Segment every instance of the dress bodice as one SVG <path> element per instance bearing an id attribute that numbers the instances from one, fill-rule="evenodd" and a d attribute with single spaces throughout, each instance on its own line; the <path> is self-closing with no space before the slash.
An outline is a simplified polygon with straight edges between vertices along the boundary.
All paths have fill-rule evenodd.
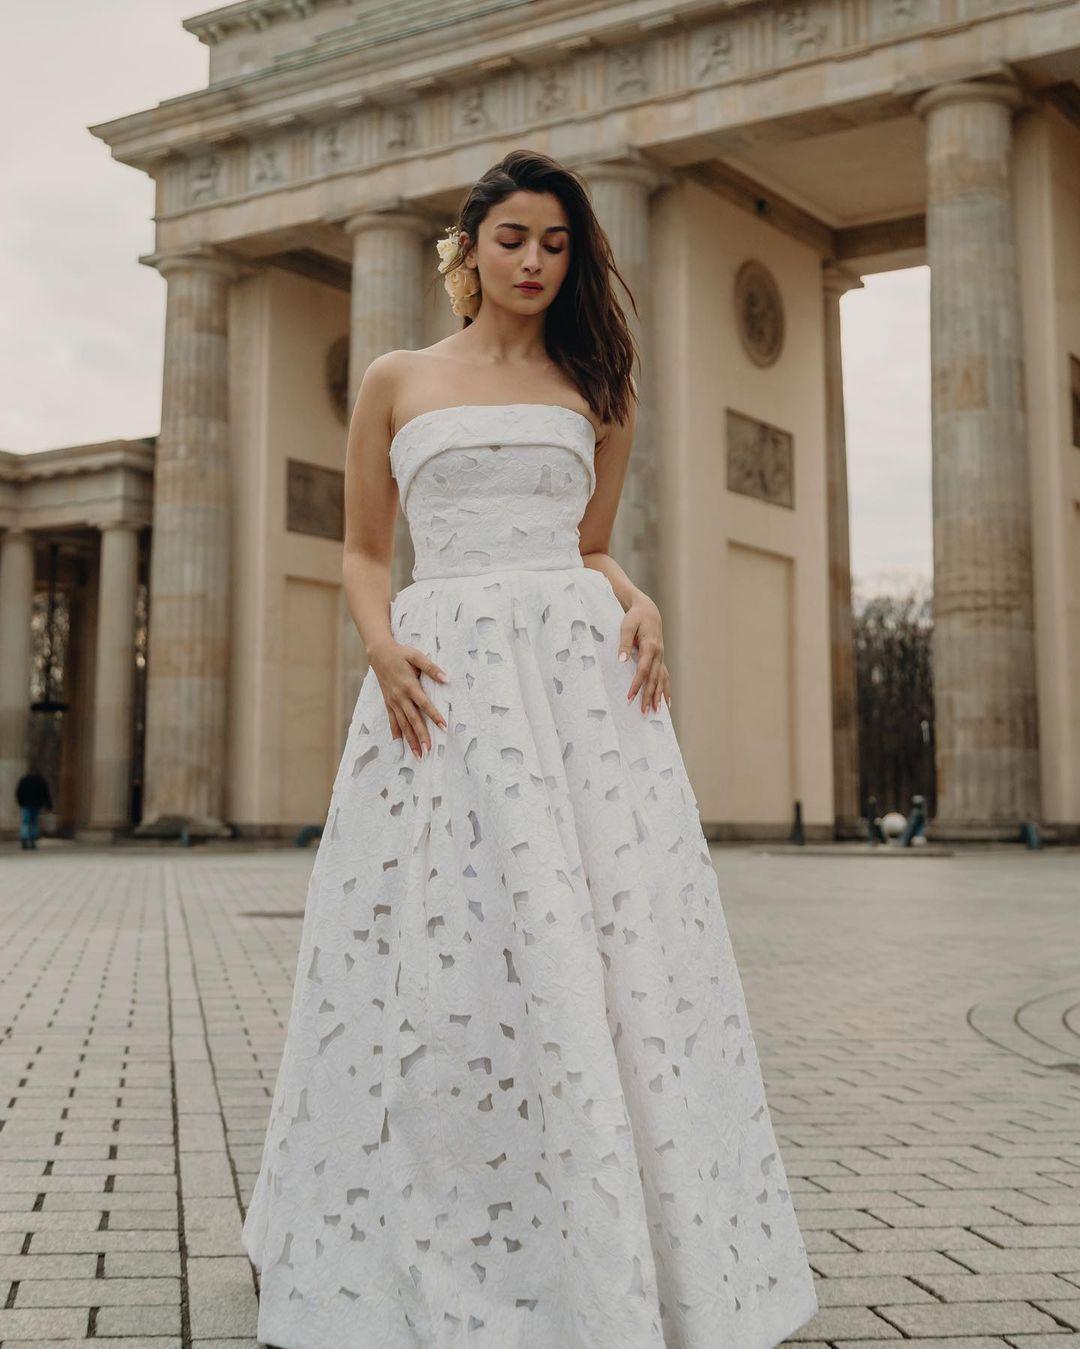
<path id="1" fill-rule="evenodd" d="M 475 404 L 431 410 L 405 422 L 390 444 L 391 466 L 414 546 L 413 580 L 466 575 L 509 568 L 547 569 L 584 566 L 579 549 L 578 526 L 595 486 L 595 431 L 587 416 L 560 405 L 518 403 L 489 405 Z"/>

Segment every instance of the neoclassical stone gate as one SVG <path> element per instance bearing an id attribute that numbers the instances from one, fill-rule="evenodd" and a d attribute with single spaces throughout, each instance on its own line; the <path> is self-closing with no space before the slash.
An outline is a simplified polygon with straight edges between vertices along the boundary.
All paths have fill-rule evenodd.
<path id="1" fill-rule="evenodd" d="M 680 683 L 681 730 L 706 825 L 717 833 L 784 834 L 797 799 L 813 837 L 852 828 L 858 813 L 839 304 L 868 272 L 927 261 L 931 264 L 939 835 L 1009 836 L 1027 819 L 1068 830 L 1080 819 L 1080 617 L 1066 598 L 1080 571 L 1080 481 L 1069 416 L 1068 356 L 1080 349 L 1080 333 L 1058 294 L 1077 275 L 1080 241 L 1071 213 L 1080 158 L 1080 0 L 824 0 L 803 4 L 639 0 L 593 7 L 571 1 L 476 8 L 465 0 L 357 7 L 344 0 L 244 0 L 186 23 L 210 50 L 209 88 L 91 129 L 157 183 L 156 249 L 148 259 L 168 282 L 162 430 L 156 451 L 144 830 L 270 829 L 296 816 L 267 795 L 290 743 L 272 726 L 289 713 L 288 615 L 325 633 L 336 544 L 291 538 L 282 588 L 262 594 L 258 539 L 282 525 L 262 508 L 281 497 L 274 427 L 294 407 L 280 401 L 289 326 L 350 333 L 349 393 L 378 352 L 424 345 L 449 329 L 431 289 L 432 247 L 468 183 L 509 148 L 527 143 L 561 158 L 584 176 L 641 309 L 646 405 L 612 551 L 661 602 Z M 794 436 L 794 504 L 750 500 L 723 485 L 725 408 Z M 769 370 L 752 369 L 731 342 L 730 276 L 748 256 L 766 260 L 788 310 L 784 354 Z M 330 773 L 365 668 L 358 635 L 339 606 L 332 681 L 320 686 L 337 719 L 315 775 Z M 331 468 L 343 442 L 328 435 L 322 389 L 310 394 L 323 439 L 309 458 Z M 408 582 L 411 559 L 400 531 L 394 585 Z"/>

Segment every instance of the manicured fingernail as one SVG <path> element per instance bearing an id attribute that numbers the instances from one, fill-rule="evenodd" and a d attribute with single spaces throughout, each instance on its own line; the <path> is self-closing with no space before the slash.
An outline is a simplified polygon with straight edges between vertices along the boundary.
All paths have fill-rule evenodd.
<path id="1" fill-rule="evenodd" d="M 445 671 L 441 670 L 439 672 L 439 678 L 441 682 L 447 682 L 449 677 Z"/>
<path id="2" fill-rule="evenodd" d="M 620 662 L 625 662 L 628 658 L 628 653 L 624 651 L 621 651 L 618 658 Z"/>

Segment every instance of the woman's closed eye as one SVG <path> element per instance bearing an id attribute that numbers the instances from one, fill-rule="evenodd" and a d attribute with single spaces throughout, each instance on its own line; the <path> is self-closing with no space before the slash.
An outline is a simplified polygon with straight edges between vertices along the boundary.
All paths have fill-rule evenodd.
<path id="1" fill-rule="evenodd" d="M 504 243 L 500 241 L 500 245 L 507 250 L 513 250 L 520 246 L 520 241 L 513 243 Z M 545 246 L 545 250 L 551 254 L 557 256 L 566 251 L 561 248 L 553 248 Z"/>

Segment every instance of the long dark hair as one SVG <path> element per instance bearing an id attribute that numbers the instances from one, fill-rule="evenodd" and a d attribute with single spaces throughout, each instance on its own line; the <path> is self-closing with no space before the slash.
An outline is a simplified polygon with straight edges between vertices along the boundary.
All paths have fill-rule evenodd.
<path id="1" fill-rule="evenodd" d="M 453 227 L 468 235 L 470 248 L 476 245 L 480 224 L 494 206 L 518 190 L 552 193 L 561 201 L 569 222 L 571 256 L 567 276 L 545 316 L 545 342 L 549 356 L 564 368 L 602 423 L 623 423 L 637 394 L 632 382 L 632 368 L 636 356 L 640 373 L 641 356 L 624 311 L 613 289 L 612 276 L 618 279 L 638 315 L 635 299 L 615 262 L 607 235 L 599 224 L 584 181 L 571 170 L 543 153 L 517 148 L 485 172 L 467 192 Z M 465 316 L 463 327 L 474 321 Z"/>

